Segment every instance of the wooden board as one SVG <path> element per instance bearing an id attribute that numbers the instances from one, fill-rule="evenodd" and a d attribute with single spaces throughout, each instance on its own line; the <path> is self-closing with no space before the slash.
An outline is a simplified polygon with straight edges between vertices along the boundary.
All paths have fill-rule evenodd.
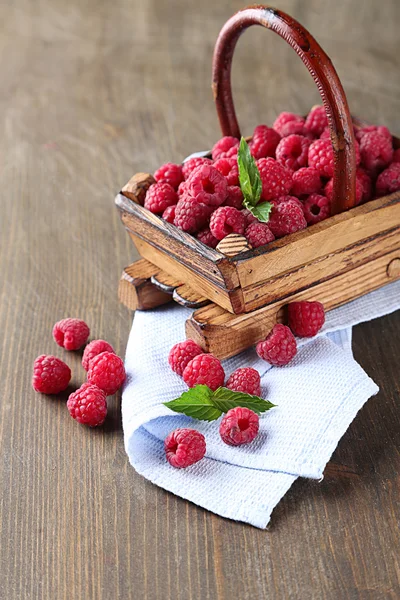
<path id="1" fill-rule="evenodd" d="M 120 301 L 131 310 L 147 310 L 155 308 L 171 301 L 171 295 L 162 291 L 152 284 L 150 279 L 152 274 L 157 268 L 147 261 L 142 259 L 125 268 L 122 274 L 119 285 L 118 292 Z"/>

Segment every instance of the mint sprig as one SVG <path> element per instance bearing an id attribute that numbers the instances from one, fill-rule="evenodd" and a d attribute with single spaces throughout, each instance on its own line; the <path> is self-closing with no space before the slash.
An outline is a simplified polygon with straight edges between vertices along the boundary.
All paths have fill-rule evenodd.
<path id="1" fill-rule="evenodd" d="M 240 143 L 237 157 L 239 173 L 239 181 L 243 196 L 243 204 L 260 222 L 268 222 L 272 206 L 270 202 L 260 202 L 262 190 L 262 183 L 259 171 L 245 139 L 242 137 Z"/>
<path id="2" fill-rule="evenodd" d="M 245 407 L 250 409 L 259 414 L 267 411 L 275 406 L 270 402 L 259 397 L 240 392 L 233 391 L 227 388 L 221 387 L 214 391 L 205 385 L 198 385 L 185 392 L 178 398 L 163 404 L 175 412 L 181 413 L 200 420 L 211 421 L 218 419 L 222 414 L 235 407 Z"/>

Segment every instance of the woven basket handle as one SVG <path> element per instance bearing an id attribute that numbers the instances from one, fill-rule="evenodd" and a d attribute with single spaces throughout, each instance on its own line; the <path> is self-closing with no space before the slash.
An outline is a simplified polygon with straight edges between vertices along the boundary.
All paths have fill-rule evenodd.
<path id="1" fill-rule="evenodd" d="M 334 214 L 355 206 L 355 181 L 356 167 L 353 126 L 345 94 L 337 74 L 329 58 L 309 32 L 295 20 L 285 13 L 267 6 L 257 5 L 242 9 L 226 22 L 219 35 L 215 47 L 213 61 L 213 75 L 212 84 L 222 135 L 240 138 L 241 134 L 237 120 L 231 91 L 231 67 L 234 49 L 240 35 L 251 25 L 260 25 L 274 31 L 290 44 L 305 64 L 317 85 L 327 113 L 334 153 L 335 164 L 332 209 Z"/>

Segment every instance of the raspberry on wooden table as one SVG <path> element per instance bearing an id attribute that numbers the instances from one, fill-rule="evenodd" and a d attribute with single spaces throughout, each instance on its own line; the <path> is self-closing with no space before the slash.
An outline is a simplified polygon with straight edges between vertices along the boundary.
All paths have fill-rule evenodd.
<path id="1" fill-rule="evenodd" d="M 214 162 L 213 167 L 219 171 L 226 178 L 228 186 L 239 186 L 239 176 L 237 158 L 221 158 Z"/>
<path id="2" fill-rule="evenodd" d="M 93 427 L 102 425 L 107 415 L 107 409 L 106 396 L 103 390 L 96 386 L 90 383 L 84 383 L 78 390 L 70 395 L 67 402 L 67 407 L 71 416 L 80 423 Z"/>
<path id="3" fill-rule="evenodd" d="M 267 201 L 282 195 L 288 194 L 292 186 L 292 171 L 279 163 L 274 158 L 261 158 L 256 163 L 259 170 L 262 184 L 262 191 L 261 198 Z"/>
<path id="4" fill-rule="evenodd" d="M 231 206 L 241 211 L 243 204 L 243 194 L 239 186 L 228 186 L 227 191 L 227 197 L 222 206 Z"/>
<path id="5" fill-rule="evenodd" d="M 196 356 L 203 353 L 203 349 L 196 343 L 192 339 L 188 339 L 174 345 L 169 352 L 168 361 L 171 368 L 174 372 L 181 376 L 183 375 L 183 372 L 189 362 Z"/>
<path id="6" fill-rule="evenodd" d="M 174 223 L 176 211 L 176 205 L 172 205 L 172 206 L 167 207 L 162 214 L 162 218 L 168 222 L 172 224 Z"/>
<path id="7" fill-rule="evenodd" d="M 236 155 L 239 144 L 239 140 L 237 138 L 230 136 L 225 136 L 216 142 L 212 150 L 212 156 L 213 160 L 217 160 L 220 158 L 232 157 Z"/>
<path id="8" fill-rule="evenodd" d="M 176 191 L 183 180 L 182 167 L 183 166 L 171 163 L 166 163 L 159 168 L 154 174 L 155 181 L 162 183 L 169 183 Z"/>
<path id="9" fill-rule="evenodd" d="M 288 304 L 288 319 L 290 328 L 294 334 L 300 337 L 313 337 L 320 331 L 325 321 L 325 313 L 323 305 L 319 302 L 315 301 L 311 302 L 303 301 L 293 302 Z"/>
<path id="10" fill-rule="evenodd" d="M 246 228 L 245 232 L 245 236 L 253 249 L 257 248 L 265 245 L 273 241 L 275 237 L 269 228 L 267 223 L 257 222 L 252 223 Z"/>
<path id="11" fill-rule="evenodd" d="M 174 224 L 180 229 L 189 233 L 196 233 L 207 226 L 213 209 L 214 208 L 200 202 L 188 195 L 183 195 L 176 206 Z"/>
<path id="12" fill-rule="evenodd" d="M 261 395 L 260 375 L 256 369 L 249 367 L 236 369 L 230 376 L 227 381 L 225 387 L 232 390 L 258 396 Z"/>
<path id="13" fill-rule="evenodd" d="M 150 186 L 145 196 L 144 207 L 155 214 L 162 214 L 166 208 L 175 204 L 178 202 L 178 195 L 172 186 L 167 183 L 155 183 Z"/>
<path id="14" fill-rule="evenodd" d="M 233 446 L 237 446 L 249 443 L 253 441 L 257 435 L 259 430 L 259 417 L 256 413 L 245 407 L 235 407 L 227 412 L 222 419 L 219 430 L 222 441 L 227 444 Z"/>
<path id="15" fill-rule="evenodd" d="M 243 234 L 245 230 L 246 219 L 241 211 L 233 207 L 227 206 L 223 206 L 214 211 L 210 220 L 210 229 L 215 238 L 221 240 L 228 235 L 232 233 Z"/>
<path id="16" fill-rule="evenodd" d="M 281 164 L 289 168 L 294 171 L 307 166 L 308 158 L 308 151 L 311 141 L 307 138 L 300 135 L 293 134 L 283 138 L 279 143 L 276 149 L 276 160 Z"/>
<path id="17" fill-rule="evenodd" d="M 32 385 L 35 391 L 45 394 L 57 394 L 63 391 L 67 388 L 71 378 L 71 370 L 63 361 L 58 358 L 51 355 L 40 355 L 34 362 L 32 382 Z"/>
<path id="18" fill-rule="evenodd" d="M 322 195 L 318 194 L 312 194 L 304 201 L 303 208 L 304 215 L 308 224 L 313 224 L 324 220 L 330 216 L 331 212 L 331 204 L 330 200 L 326 197 Z"/>
<path id="19" fill-rule="evenodd" d="M 265 125 L 260 125 L 255 128 L 251 142 L 249 146 L 252 156 L 256 159 L 270 157 L 274 158 L 276 149 L 281 139 L 281 137 L 277 131 Z"/>
<path id="20" fill-rule="evenodd" d="M 104 352 L 94 357 L 90 362 L 88 373 L 88 382 L 97 386 L 105 392 L 107 396 L 115 394 L 119 389 L 125 380 L 126 376 L 123 360 L 115 354 L 110 352 Z"/>
<path id="21" fill-rule="evenodd" d="M 209 158 L 205 157 L 194 157 L 189 159 L 183 163 L 182 168 L 182 173 L 186 181 L 190 177 L 191 173 L 199 167 L 205 165 L 211 165 L 213 161 Z"/>
<path id="22" fill-rule="evenodd" d="M 321 189 L 322 184 L 320 175 L 318 170 L 310 167 L 303 167 L 293 173 L 293 183 L 291 191 L 295 196 L 300 196 L 307 195 L 319 192 Z"/>
<path id="23" fill-rule="evenodd" d="M 368 172 L 375 174 L 388 166 L 392 159 L 393 155 L 393 151 L 392 140 L 386 136 L 382 135 L 376 131 L 371 131 L 364 134 L 360 142 L 360 148 L 362 165 L 366 168 Z"/>
<path id="24" fill-rule="evenodd" d="M 209 228 L 206 228 L 202 230 L 197 234 L 197 239 L 206 245 L 210 247 L 215 249 L 218 244 L 219 240 L 218 239 L 214 237 Z"/>
<path id="25" fill-rule="evenodd" d="M 394 162 L 378 176 L 376 183 L 376 190 L 377 196 L 381 196 L 393 193 L 400 190 L 400 163 Z"/>
<path id="26" fill-rule="evenodd" d="M 206 443 L 204 435 L 195 430 L 187 428 L 181 428 L 170 433 L 166 438 L 164 442 L 164 448 L 168 462 L 175 468 L 185 468 L 199 461 L 204 457 L 206 450 Z"/>
<path id="27" fill-rule="evenodd" d="M 334 171 L 334 157 L 332 143 L 330 139 L 318 139 L 311 143 L 308 152 L 308 161 L 309 167 L 315 168 L 322 177 L 333 177 Z"/>
<path id="28" fill-rule="evenodd" d="M 86 323 L 83 320 L 75 318 L 66 318 L 56 323 L 53 328 L 53 337 L 58 345 L 70 351 L 79 349 L 85 344 L 90 334 L 90 330 Z"/>
<path id="29" fill-rule="evenodd" d="M 82 358 L 82 365 L 85 370 L 88 371 L 90 362 L 94 357 L 103 352 L 110 352 L 115 354 L 113 347 L 107 342 L 101 339 L 97 339 L 99 340 L 94 340 L 88 344 L 85 348 Z"/>
<path id="30" fill-rule="evenodd" d="M 306 135 L 305 119 L 299 115 L 293 113 L 287 112 L 282 112 L 273 123 L 273 129 L 279 133 L 281 137 L 285 137 L 289 135 L 293 134 Z"/>
<path id="31" fill-rule="evenodd" d="M 188 363 L 183 373 L 183 379 L 190 389 L 191 388 L 199 384 L 204 384 L 214 391 L 219 387 L 223 386 L 225 375 L 221 362 L 211 354 L 202 353 L 196 356 Z"/>
<path id="32" fill-rule="evenodd" d="M 296 341 L 292 332 L 287 326 L 280 324 L 276 324 L 265 340 L 258 343 L 256 349 L 258 356 L 272 365 L 277 366 L 283 366 L 287 364 L 293 359 L 297 352 L 297 346 Z"/>
<path id="33" fill-rule="evenodd" d="M 297 198 L 296 201 L 290 199 L 290 200 L 274 202 L 268 223 L 269 228 L 275 237 L 279 238 L 284 236 L 306 228 L 307 224 L 300 201 Z"/>
<path id="34" fill-rule="evenodd" d="M 226 178 L 213 166 L 207 165 L 203 165 L 192 172 L 186 184 L 187 193 L 197 201 L 211 207 L 218 207 L 224 202 L 227 196 L 227 188 L 228 186 Z"/>
<path id="35" fill-rule="evenodd" d="M 305 122 L 305 126 L 307 130 L 311 132 L 313 136 L 317 138 L 320 137 L 326 127 L 328 127 L 328 121 L 326 111 L 324 106 L 314 106 L 306 118 Z"/>

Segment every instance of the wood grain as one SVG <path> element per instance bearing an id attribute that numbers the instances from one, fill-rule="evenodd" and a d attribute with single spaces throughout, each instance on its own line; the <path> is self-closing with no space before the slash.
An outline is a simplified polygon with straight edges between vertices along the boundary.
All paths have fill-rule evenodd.
<path id="1" fill-rule="evenodd" d="M 152 273 L 157 272 L 157 268 L 147 261 L 142 259 L 124 268 L 118 287 L 118 296 L 121 303 L 131 310 L 149 310 L 167 303 L 171 301 L 171 295 L 160 289 L 151 282 Z"/>
<path id="2" fill-rule="evenodd" d="M 132 316 L 118 301 L 117 290 L 121 270 L 138 257 L 112 203 L 116 190 L 136 172 L 153 171 L 165 161 L 177 162 L 194 150 L 209 149 L 220 135 L 210 87 L 212 50 L 218 31 L 226 19 L 244 4 L 243 0 L 202 1 L 116 0 L 112 2 L 44 0 L 0 2 L 1 94 L 0 178 L 2 193 L 0 228 L 0 540 L 1 598 L 5 600 L 284 600 L 399 600 L 399 531 L 399 314 L 354 328 L 354 355 L 379 386 L 381 392 L 364 406 L 341 441 L 322 483 L 299 479 L 274 511 L 268 532 L 217 517 L 158 488 L 135 473 L 124 450 L 119 397 L 110 398 L 107 426 L 95 432 L 79 426 L 69 417 L 64 401 L 37 396 L 30 387 L 32 361 L 40 354 L 50 352 L 70 363 L 75 387 L 85 380 L 79 353 L 67 353 L 53 343 L 50 330 L 55 321 L 66 316 L 80 316 L 89 322 L 92 338 L 103 337 L 123 356 Z M 399 132 L 400 97 L 398 31 L 400 4 L 395 0 L 339 0 L 335 2 L 280 0 L 278 5 L 305 25 L 332 58 L 342 81 L 353 113 Z M 237 46 L 233 67 L 233 84 L 243 132 L 251 133 L 257 123 L 271 123 L 282 109 L 305 114 L 319 99 L 308 73 L 282 41 L 260 29 L 245 33 Z"/>

